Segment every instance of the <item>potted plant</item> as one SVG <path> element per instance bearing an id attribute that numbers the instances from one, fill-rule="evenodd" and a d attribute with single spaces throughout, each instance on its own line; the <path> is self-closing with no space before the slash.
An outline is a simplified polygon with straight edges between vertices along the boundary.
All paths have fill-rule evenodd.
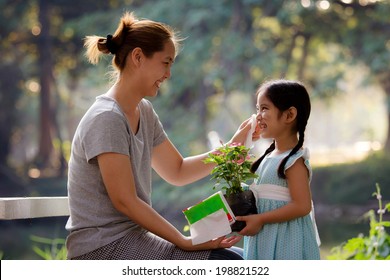
<path id="1" fill-rule="evenodd" d="M 242 216 L 257 213 L 255 198 L 252 192 L 249 188 L 244 188 L 246 182 L 251 179 L 257 178 L 258 176 L 250 171 L 252 155 L 248 152 L 251 150 L 240 143 L 232 143 L 228 144 L 224 144 L 208 155 L 208 157 L 203 161 L 206 163 L 214 163 L 216 165 L 211 172 L 211 180 L 216 180 L 213 189 L 218 188 L 222 189 L 225 193 L 224 195 L 234 214 L 238 216 Z M 232 231 L 239 231 L 245 227 L 245 222 L 236 221 L 232 226 Z"/>

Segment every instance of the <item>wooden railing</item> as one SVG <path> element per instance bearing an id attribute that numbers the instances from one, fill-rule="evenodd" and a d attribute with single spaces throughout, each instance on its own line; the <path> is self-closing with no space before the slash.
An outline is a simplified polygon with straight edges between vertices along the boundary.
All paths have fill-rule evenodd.
<path id="1" fill-rule="evenodd" d="M 40 218 L 45 217 L 68 216 L 69 214 L 68 197 L 12 197 L 8 198 L 0 198 L 0 220 L 13 220 L 17 219 Z"/>

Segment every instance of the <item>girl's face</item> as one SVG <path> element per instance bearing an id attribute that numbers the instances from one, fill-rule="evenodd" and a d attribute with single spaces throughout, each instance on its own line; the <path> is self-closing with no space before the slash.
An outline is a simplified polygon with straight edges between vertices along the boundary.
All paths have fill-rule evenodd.
<path id="1" fill-rule="evenodd" d="M 268 99 L 264 93 L 260 93 L 257 98 L 257 102 L 256 106 L 257 116 L 256 116 L 260 130 L 260 134 L 262 138 L 277 138 L 280 133 L 283 132 L 284 128 L 285 128 L 282 121 L 282 114 L 278 108 L 274 106 L 274 104 Z"/>
<path id="2" fill-rule="evenodd" d="M 170 78 L 171 74 L 171 67 L 174 61 L 176 51 L 173 43 L 169 40 L 165 45 L 163 51 L 154 53 L 152 57 L 148 58 L 144 57 L 145 60 L 142 66 L 143 75 L 143 79 L 142 83 L 145 88 L 145 96 L 155 96 L 160 88 L 161 85 L 165 80 Z"/>

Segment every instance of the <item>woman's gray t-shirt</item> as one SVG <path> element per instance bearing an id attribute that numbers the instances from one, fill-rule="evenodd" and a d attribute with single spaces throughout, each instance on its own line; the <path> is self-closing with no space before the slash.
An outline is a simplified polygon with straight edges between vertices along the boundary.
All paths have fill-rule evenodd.
<path id="1" fill-rule="evenodd" d="M 68 192 L 70 211 L 70 217 L 65 227 L 70 232 L 67 241 L 68 258 L 76 257 L 101 247 L 122 237 L 131 230 L 140 230 L 140 227 L 127 217 L 116 210 L 110 200 L 102 179 L 97 160 L 97 156 L 103 153 L 111 152 L 123 154 L 130 157 L 138 197 L 151 205 L 151 178 L 152 174 L 151 163 L 152 149 L 163 142 L 167 137 L 161 123 L 150 102 L 144 98 L 139 104 L 140 116 L 139 128 L 136 134 L 133 133 L 124 114 L 115 100 L 103 95 L 96 98 L 95 102 L 83 117 L 75 133 L 72 145 L 71 157 L 69 163 L 68 186 Z"/>

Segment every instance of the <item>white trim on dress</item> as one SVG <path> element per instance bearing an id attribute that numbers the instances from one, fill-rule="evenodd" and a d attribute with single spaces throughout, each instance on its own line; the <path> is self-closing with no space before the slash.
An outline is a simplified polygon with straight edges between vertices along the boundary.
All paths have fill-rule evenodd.
<path id="1" fill-rule="evenodd" d="M 264 199 L 277 200 L 281 201 L 290 202 L 291 198 L 290 193 L 288 188 L 272 184 L 263 184 L 257 185 L 253 183 L 254 184 L 250 185 L 250 190 L 253 192 L 256 199 Z M 321 243 L 318 231 L 316 224 L 314 210 L 314 206 L 313 201 L 311 201 L 312 209 L 310 213 L 310 218 L 311 218 L 318 246 L 322 245 L 321 244 Z"/>

